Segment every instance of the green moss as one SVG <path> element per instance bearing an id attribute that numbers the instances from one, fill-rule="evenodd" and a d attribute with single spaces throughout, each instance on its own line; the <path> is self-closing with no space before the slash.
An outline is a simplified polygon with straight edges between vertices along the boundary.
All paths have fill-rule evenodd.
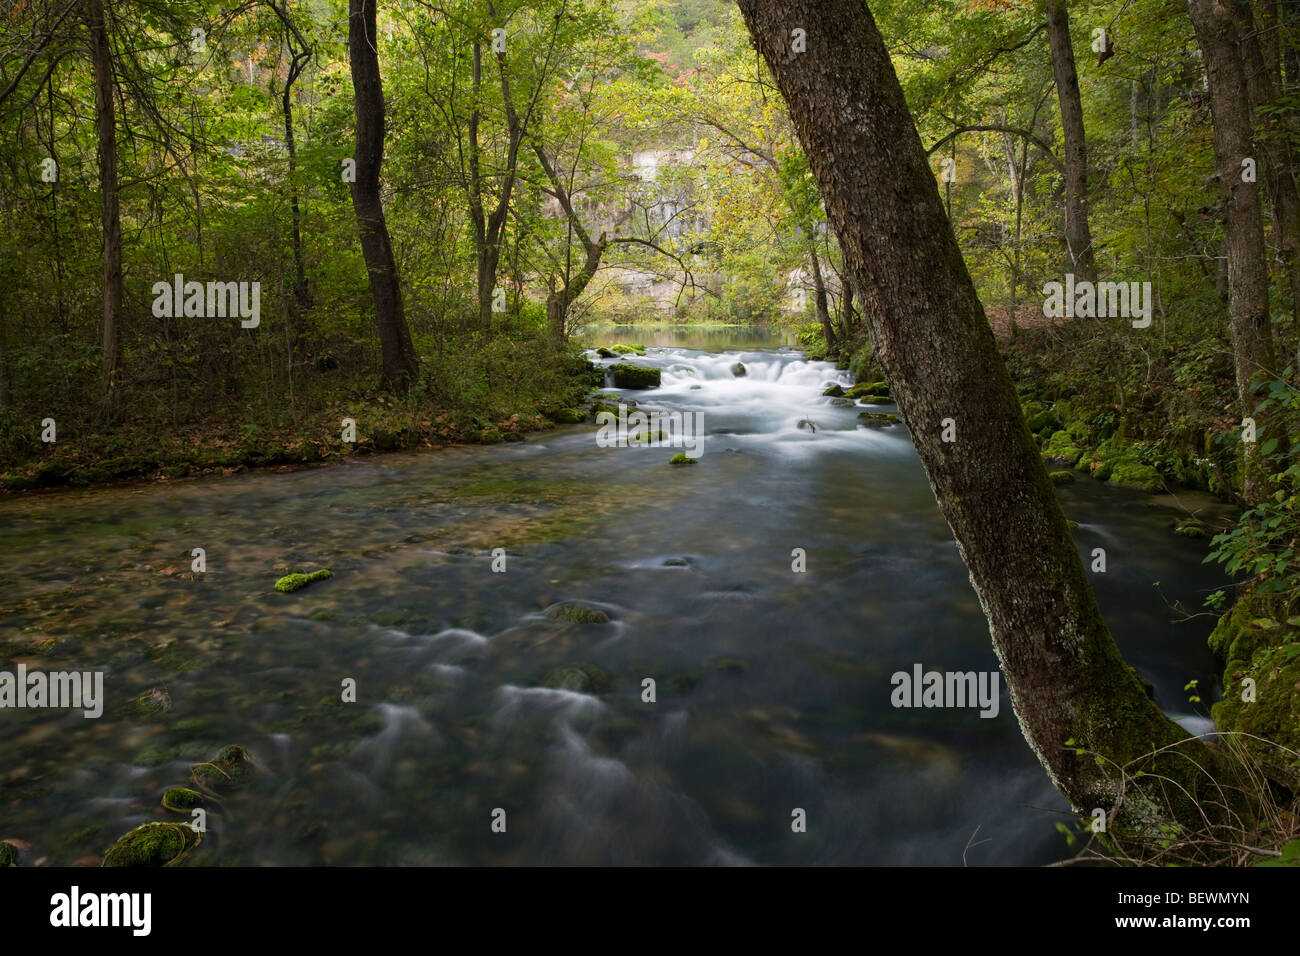
<path id="1" fill-rule="evenodd" d="M 876 395 L 867 395 L 861 397 L 858 401 L 864 405 L 877 405 L 892 404 L 893 400 L 889 397 Z"/>
<path id="2" fill-rule="evenodd" d="M 1206 537 L 1208 533 L 1203 523 L 1197 518 L 1193 516 L 1191 517 L 1186 517 L 1176 522 L 1174 530 L 1178 534 L 1185 537 L 1200 538 Z"/>
<path id="3" fill-rule="evenodd" d="M 573 602 L 552 605 L 544 614 L 548 619 L 573 623 L 608 623 L 610 619 L 609 615 L 604 611 Z"/>
<path id="4" fill-rule="evenodd" d="M 600 669 L 591 664 L 578 664 L 560 667 L 550 672 L 541 682 L 542 687 L 586 693 L 599 694 L 609 689 L 612 684 L 610 677 Z"/>
<path id="5" fill-rule="evenodd" d="M 1067 471 L 1060 470 L 1049 472 L 1048 477 L 1055 485 L 1061 485 L 1073 483 L 1076 479 L 1073 473 Z"/>
<path id="6" fill-rule="evenodd" d="M 823 396 L 830 397 L 845 397 L 845 390 L 839 384 L 834 384 L 826 389 L 822 394 Z"/>
<path id="7" fill-rule="evenodd" d="M 620 343 L 611 347 L 614 352 L 620 354 L 629 354 L 644 355 L 646 351 L 646 346 L 642 344 L 624 344 Z"/>
<path id="8" fill-rule="evenodd" d="M 1044 450 L 1044 456 L 1050 459 L 1057 460 L 1072 466 L 1077 462 L 1082 454 L 1082 450 L 1073 443 L 1073 438 L 1067 431 L 1059 430 L 1052 434 Z"/>
<path id="9" fill-rule="evenodd" d="M 502 433 L 494 426 L 490 426 L 483 429 L 478 436 L 479 443 L 488 445 L 501 443 L 504 439 Z"/>
<path id="10" fill-rule="evenodd" d="M 738 362 L 731 366 L 730 370 L 734 377 L 745 377 L 747 374 L 747 370 L 743 363 Z"/>
<path id="11" fill-rule="evenodd" d="M 672 465 L 680 465 L 693 464 L 697 463 L 698 459 L 688 456 L 683 453 L 677 453 L 668 461 Z"/>
<path id="12" fill-rule="evenodd" d="M 239 745 L 228 745 L 218 752 L 210 761 L 194 765 L 191 769 L 191 778 L 196 785 L 205 789 L 219 791 L 240 788 L 258 774 L 258 769 L 247 750 Z"/>
<path id="13" fill-rule="evenodd" d="M 175 787 L 167 790 L 164 794 L 161 801 L 164 808 L 174 812 L 187 813 L 194 808 L 203 805 L 204 798 L 201 794 L 191 789 L 182 787 Z"/>
<path id="14" fill-rule="evenodd" d="M 547 416 L 559 424 L 578 424 L 586 420 L 586 414 L 583 410 L 575 408 L 561 408 L 552 412 Z"/>
<path id="15" fill-rule="evenodd" d="M 642 389 L 661 386 L 661 370 L 657 368 L 648 368 L 627 364 L 617 364 L 609 367 L 613 377 L 613 385 L 617 388 Z"/>
<path id="16" fill-rule="evenodd" d="M 896 415 L 884 413 L 862 412 L 858 415 L 860 425 L 870 428 L 886 428 L 897 424 L 901 424 L 901 419 Z"/>
<path id="17" fill-rule="evenodd" d="M 332 577 L 332 572 L 327 569 L 322 569 L 308 574 L 292 573 L 277 580 L 274 586 L 276 591 L 283 593 L 290 593 L 300 589 L 311 583 Z"/>
<path id="18" fill-rule="evenodd" d="M 127 833 L 105 852 L 101 866 L 106 867 L 160 867 L 177 865 L 200 841 L 200 836 L 191 826 L 168 823 L 149 823 L 142 825 Z"/>
<path id="19" fill-rule="evenodd" d="M 0 842 L 0 867 L 12 867 L 16 866 L 18 851 L 14 846 L 6 842 Z"/>
<path id="20" fill-rule="evenodd" d="M 1111 483 L 1122 486 L 1135 488 L 1152 493 L 1161 487 L 1160 473 L 1153 467 L 1130 460 L 1125 460 L 1114 463 L 1109 479 Z"/>
<path id="21" fill-rule="evenodd" d="M 844 393 L 846 397 L 857 399 L 867 396 L 887 396 L 891 393 L 889 387 L 885 381 L 873 381 L 871 382 L 862 382 L 854 385 Z"/>

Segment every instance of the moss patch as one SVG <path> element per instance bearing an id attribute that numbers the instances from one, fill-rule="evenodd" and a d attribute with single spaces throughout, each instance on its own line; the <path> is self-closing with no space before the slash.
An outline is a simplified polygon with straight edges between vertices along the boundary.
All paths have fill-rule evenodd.
<path id="1" fill-rule="evenodd" d="M 103 856 L 102 867 L 157 867 L 178 865 L 200 841 L 200 835 L 189 826 L 169 823 L 150 823 L 139 826 L 121 837 Z"/>
<path id="2" fill-rule="evenodd" d="M 332 578 L 332 572 L 327 569 L 322 569 L 308 574 L 292 573 L 277 580 L 274 586 L 276 591 L 283 593 L 290 593 L 300 589 L 316 581 Z"/>

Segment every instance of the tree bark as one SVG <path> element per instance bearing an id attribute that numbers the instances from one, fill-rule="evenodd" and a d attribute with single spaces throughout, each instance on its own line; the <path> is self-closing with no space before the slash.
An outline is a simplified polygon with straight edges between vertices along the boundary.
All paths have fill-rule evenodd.
<path id="1" fill-rule="evenodd" d="M 1257 183 L 1243 181 L 1242 160 L 1260 155 L 1255 146 L 1246 71 L 1241 52 L 1240 37 L 1230 11 L 1217 0 L 1188 0 L 1188 10 L 1203 54 L 1209 89 L 1216 163 L 1223 198 L 1227 254 L 1230 326 L 1233 342 L 1238 397 L 1243 418 L 1257 419 L 1257 441 L 1243 443 L 1245 457 L 1243 496 L 1248 504 L 1256 504 L 1267 495 L 1269 468 L 1260 448 L 1268 438 L 1277 438 L 1280 450 L 1287 445 L 1277 415 L 1254 416 L 1259 378 L 1275 377 L 1275 356 L 1269 308 L 1268 271 Z"/>
<path id="2" fill-rule="evenodd" d="M 1065 0 L 1046 0 L 1047 30 L 1053 72 L 1056 82 L 1063 130 L 1066 189 L 1065 234 L 1071 270 L 1077 279 L 1096 280 L 1096 268 L 1088 219 L 1086 146 L 1082 107 Z"/>
<path id="3" fill-rule="evenodd" d="M 950 525 L 985 614 L 1023 734 L 1054 783 L 1078 810 L 1117 807 L 1121 781 L 1112 761 L 1122 766 L 1168 744 L 1201 761 L 1211 753 L 1163 715 L 1121 655 L 1102 621 L 1082 564 L 947 218 L 931 171 L 885 45 L 862 0 L 737 0 L 754 42 L 775 75 L 840 239 L 876 354 L 890 381 L 941 510 Z M 1211 783 L 1190 760 L 1161 758 L 1154 762 L 1192 798 L 1180 798 L 1158 790 L 1153 776 L 1129 777 L 1118 825 L 1142 833 L 1171 818 L 1199 827 L 1204 823 L 1192 799 Z M 792 51 L 791 30 L 806 29 L 806 53 Z M 1108 761 L 1076 753 L 1070 739 Z"/>
<path id="4" fill-rule="evenodd" d="M 380 194 L 379 180 L 384 148 L 385 112 L 378 58 L 375 0 L 349 0 L 349 55 L 355 95 L 356 131 L 355 180 L 350 187 L 374 303 L 382 356 L 381 387 L 391 391 L 402 391 L 410 387 L 418 375 L 418 363 L 405 317 L 402 293 Z"/>
<path id="5" fill-rule="evenodd" d="M 118 407 L 117 394 L 119 366 L 118 337 L 123 295 L 122 250 L 116 141 L 116 126 L 112 58 L 103 0 L 86 0 L 85 15 L 90 34 L 98 148 L 98 171 L 101 200 L 101 221 L 103 248 L 102 289 L 102 376 L 104 405 L 111 415 Z"/>
<path id="6" fill-rule="evenodd" d="M 300 353 L 305 345 L 306 331 L 303 325 L 303 313 L 313 305 L 305 272 L 303 245 L 301 234 L 301 212 L 297 173 L 297 156 L 292 107 L 292 90 L 295 82 L 311 59 L 312 49 L 291 19 L 287 6 L 283 7 L 272 1 L 271 6 L 284 27 L 289 57 L 288 70 L 281 98 L 281 103 L 289 170 L 288 182 L 291 216 L 292 246 L 295 270 L 295 282 L 290 307 L 293 346 L 295 353 Z"/>

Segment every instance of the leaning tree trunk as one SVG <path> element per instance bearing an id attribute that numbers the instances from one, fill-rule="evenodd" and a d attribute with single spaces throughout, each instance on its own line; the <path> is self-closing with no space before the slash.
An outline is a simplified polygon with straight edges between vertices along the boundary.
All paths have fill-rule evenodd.
<path id="1" fill-rule="evenodd" d="M 1144 833 L 1169 818 L 1200 827 L 1204 822 L 1193 800 L 1211 784 L 1191 760 L 1161 758 L 1155 764 L 1189 796 L 1160 792 L 1151 775 L 1129 779 L 1122 803 L 1116 768 L 1171 743 L 1198 762 L 1211 760 L 1210 751 L 1167 718 L 1146 693 L 1135 671 L 1125 663 L 1101 618 L 1090 584 L 955 239 L 884 42 L 863 0 L 737 0 L 753 39 L 775 76 L 839 237 L 874 346 L 981 603 L 1024 736 L 1058 789 L 1080 810 L 1118 809 L 1116 827 Z M 791 49 L 794 28 L 806 30 L 806 52 Z M 1065 744 L 1072 738 L 1080 747 L 1106 756 L 1101 762 Z"/>
<path id="2" fill-rule="evenodd" d="M 1217 0 L 1188 0 L 1188 9 L 1202 51 L 1208 79 L 1217 170 L 1223 197 L 1228 268 L 1229 310 L 1238 393 L 1242 416 L 1257 420 L 1256 441 L 1243 443 L 1245 460 L 1243 496 L 1250 505 L 1260 502 L 1268 493 L 1269 462 L 1261 453 L 1264 441 L 1278 438 L 1277 448 L 1284 452 L 1287 444 L 1277 414 L 1255 415 L 1259 380 L 1277 375 L 1269 309 L 1268 270 L 1257 182 L 1243 181 L 1243 159 L 1259 157 L 1253 138 L 1253 117 L 1238 32 L 1230 12 Z"/>
<path id="3" fill-rule="evenodd" d="M 104 405 L 111 415 L 119 408 L 117 394 L 119 362 L 118 337 L 123 295 L 121 226 L 120 222 L 113 71 L 104 0 L 86 0 L 85 14 L 90 33 L 98 142 L 98 159 L 103 251 L 102 288 L 102 337 L 103 343 L 102 372 Z"/>
<path id="4" fill-rule="evenodd" d="M 349 52 L 355 96 L 356 132 L 355 178 L 350 187 L 374 303 L 382 354 L 381 386 L 389 390 L 400 391 L 409 387 L 418 376 L 418 364 L 404 313 L 404 305 L 392 247 L 380 195 L 379 178 L 383 157 L 385 126 L 384 104 L 377 51 L 376 0 L 349 0 Z"/>
<path id="5" fill-rule="evenodd" d="M 1096 281 L 1096 270 L 1087 210 L 1087 167 L 1083 113 L 1065 0 L 1047 0 L 1046 7 L 1048 38 L 1063 128 L 1066 187 L 1065 233 L 1071 268 L 1077 279 Z"/>

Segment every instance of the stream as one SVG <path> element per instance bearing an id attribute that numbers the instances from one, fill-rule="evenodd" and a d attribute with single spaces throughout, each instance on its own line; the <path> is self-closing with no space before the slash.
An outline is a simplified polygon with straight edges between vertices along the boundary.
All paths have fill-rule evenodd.
<path id="1" fill-rule="evenodd" d="M 263 771 L 253 783 L 222 800 L 192 861 L 197 865 L 792 864 L 999 865 L 1046 863 L 1070 854 L 1054 823 L 1072 819 L 1022 738 L 1003 683 L 995 718 L 969 708 L 896 708 L 890 704 L 894 671 L 997 671 L 985 621 L 905 428 L 859 428 L 858 408 L 836 407 L 821 392 L 850 375 L 793 350 L 742 343 L 708 352 L 675 341 L 626 361 L 663 369 L 662 388 L 628 393 L 645 409 L 703 413 L 704 441 L 695 465 L 669 465 L 675 447 L 600 447 L 594 425 L 564 426 L 519 443 L 362 457 L 321 467 L 0 498 L 0 669 L 103 670 L 105 705 L 99 720 L 54 708 L 0 711 L 0 838 L 18 841 L 32 862 L 93 864 L 118 835 L 147 820 L 185 820 L 159 807 L 163 790 L 187 783 L 190 767 L 230 742 L 248 747 Z M 1173 534 L 1174 502 L 1082 478 L 1058 489 L 1082 555 L 1104 546 L 1108 573 L 1091 575 L 1105 616 L 1126 657 L 1154 687 L 1160 706 L 1198 733 L 1211 726 L 1183 688 L 1192 679 L 1209 702 L 1219 670 L 1205 643 L 1213 618 L 1175 622 L 1224 580 L 1202 561 L 1207 543 Z M 288 595 L 272 590 L 279 575 L 323 568 L 334 576 Z M 605 623 L 569 623 L 544 614 L 563 601 L 606 612 Z M 167 705 L 151 715 L 127 705 L 144 694 Z M 206 572 L 191 573 L 192 548 L 205 549 Z M 340 701 L 343 680 L 356 681 L 357 702 Z M 806 572 L 792 571 L 792 550 L 806 553 Z M 656 701 L 643 701 L 644 679 L 655 680 Z M 791 828 L 796 809 L 805 811 L 806 833 Z"/>

